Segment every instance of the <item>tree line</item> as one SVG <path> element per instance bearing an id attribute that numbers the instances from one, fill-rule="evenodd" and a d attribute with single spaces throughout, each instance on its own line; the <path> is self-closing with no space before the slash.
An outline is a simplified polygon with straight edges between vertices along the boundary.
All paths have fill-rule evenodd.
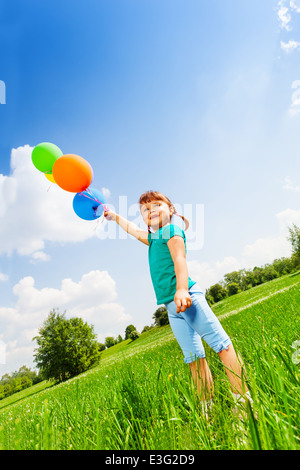
<path id="1" fill-rule="evenodd" d="M 125 340 L 131 339 L 133 341 L 137 339 L 143 333 L 155 327 L 162 326 L 169 323 L 168 318 L 167 311 L 165 307 L 159 307 L 155 312 L 153 316 L 154 323 L 149 326 L 147 324 L 139 334 L 135 326 L 131 324 L 126 327 L 125 331 L 124 340 L 120 334 L 119 334 L 117 338 L 111 337 L 106 337 L 104 343 L 99 343 L 99 347 L 101 351 L 109 348 Z"/>
<path id="2" fill-rule="evenodd" d="M 7 373 L 3 375 L 0 381 L 0 399 L 7 397 L 13 394 L 29 387 L 43 380 L 43 378 L 35 371 L 33 371 L 24 364 L 18 371 L 15 371 L 10 374 Z"/>
<path id="3" fill-rule="evenodd" d="M 282 276 L 296 271 L 300 269 L 300 228 L 293 224 L 292 223 L 292 227 L 288 227 L 289 233 L 288 239 L 291 243 L 292 247 L 292 254 L 290 258 L 285 258 L 275 259 L 272 263 L 264 265 L 260 267 L 255 267 L 249 270 L 243 269 L 229 273 L 224 276 L 223 280 L 207 289 L 205 295 L 208 302 L 211 305 L 222 300 L 227 297 L 231 296 Z"/>

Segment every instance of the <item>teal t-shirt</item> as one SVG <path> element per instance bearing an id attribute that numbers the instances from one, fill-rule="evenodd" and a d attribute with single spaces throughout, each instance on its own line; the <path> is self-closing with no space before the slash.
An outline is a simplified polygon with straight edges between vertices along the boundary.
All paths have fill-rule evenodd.
<path id="1" fill-rule="evenodd" d="M 173 224 L 170 224 L 160 228 L 160 229 L 154 233 L 148 233 L 149 249 L 148 254 L 151 277 L 158 305 L 173 301 L 176 291 L 176 278 L 174 265 L 167 243 L 169 239 L 176 235 L 181 236 L 184 240 L 185 246 L 186 248 L 186 239 L 184 231 L 179 227 Z M 188 287 L 190 288 L 196 282 L 189 278 Z"/>

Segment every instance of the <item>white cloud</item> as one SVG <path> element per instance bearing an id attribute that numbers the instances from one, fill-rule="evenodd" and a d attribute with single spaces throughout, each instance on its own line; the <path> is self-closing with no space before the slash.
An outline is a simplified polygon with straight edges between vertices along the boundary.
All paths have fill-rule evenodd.
<path id="1" fill-rule="evenodd" d="M 290 24 L 292 19 L 292 17 L 291 13 L 296 12 L 296 13 L 300 13 L 300 0 L 289 0 L 291 1 L 284 0 L 280 0 L 278 3 L 278 8 L 277 13 L 279 20 L 281 28 L 291 32 L 292 28 Z"/>
<path id="2" fill-rule="evenodd" d="M 286 6 L 286 2 L 283 0 L 281 0 L 278 4 L 279 10 L 278 8 L 277 14 L 280 22 L 281 28 L 285 29 L 288 31 L 292 30 L 291 29 L 290 23 L 291 19 L 291 16 L 289 12 L 289 8 Z"/>
<path id="3" fill-rule="evenodd" d="M 48 261 L 50 260 L 50 256 L 45 253 L 41 251 L 36 251 L 31 255 L 32 259 L 31 261 L 32 263 L 40 261 Z"/>
<path id="4" fill-rule="evenodd" d="M 295 223 L 296 225 L 300 225 L 300 211 L 288 208 L 288 209 L 276 214 L 276 216 L 279 226 L 279 233 L 277 236 L 273 237 L 260 238 L 253 243 L 246 245 L 242 254 L 242 260 L 241 264 L 245 267 L 251 268 L 269 263 L 278 258 L 291 256 L 291 245 L 287 239 L 288 233 L 288 227 Z"/>
<path id="5" fill-rule="evenodd" d="M 297 210 L 289 208 L 277 214 L 276 216 L 279 223 L 281 232 L 284 236 L 288 234 L 288 227 L 289 227 L 293 224 L 300 225 L 300 210 Z"/>
<path id="6" fill-rule="evenodd" d="M 295 186 L 290 177 L 285 177 L 284 182 L 283 188 L 289 191 L 296 192 L 300 192 L 300 186 Z"/>
<path id="7" fill-rule="evenodd" d="M 293 40 L 288 40 L 290 41 L 286 43 L 282 41 L 281 42 L 281 48 L 287 53 L 291 53 L 291 52 L 300 48 L 300 42 Z"/>
<path id="8" fill-rule="evenodd" d="M 293 92 L 291 100 L 292 101 L 289 110 L 289 115 L 293 117 L 294 116 L 300 113 L 300 80 L 294 80 L 292 84 L 292 89 L 293 89 L 297 90 Z"/>
<path id="9" fill-rule="evenodd" d="M 111 193 L 109 189 L 104 187 L 100 189 L 102 190 L 101 191 L 105 199 L 108 199 L 111 195 Z"/>
<path id="10" fill-rule="evenodd" d="M 298 13 L 300 13 L 300 0 L 290 0 L 290 7 Z"/>
<path id="11" fill-rule="evenodd" d="M 0 273 L 0 281 L 4 281 L 8 280 L 8 276 L 6 275 L 1 272 Z"/>
<path id="12" fill-rule="evenodd" d="M 206 289 L 222 280 L 224 274 L 241 269 L 243 268 L 240 263 L 233 257 L 225 257 L 222 261 L 218 261 L 214 263 L 201 263 L 195 260 L 187 262 L 190 277 L 197 282 L 202 289 Z"/>
<path id="13" fill-rule="evenodd" d="M 242 256 L 243 262 L 243 267 L 248 268 L 252 268 L 255 266 L 260 266 L 268 263 L 272 263 L 276 258 L 287 257 L 291 256 L 291 251 L 290 246 L 285 236 L 281 235 L 277 237 L 271 237 L 263 238 L 256 240 L 253 244 L 249 244 L 245 246 Z"/>
<path id="14" fill-rule="evenodd" d="M 95 236 L 94 223 L 80 219 L 73 210 L 72 203 L 75 194 L 63 190 L 56 185 L 48 181 L 43 174 L 34 167 L 31 160 L 32 147 L 27 145 L 11 150 L 11 176 L 0 175 L 0 254 L 9 254 L 16 250 L 19 255 L 31 256 L 34 261 L 46 261 L 50 258 L 44 251 L 46 241 L 57 242 L 80 242 Z"/>
<path id="15" fill-rule="evenodd" d="M 127 325 L 132 321 L 132 317 L 126 313 L 123 306 L 116 301 L 117 296 L 115 283 L 107 271 L 94 270 L 82 276 L 78 283 L 70 279 L 62 280 L 60 288 L 50 288 L 46 287 L 39 289 L 35 287 L 35 281 L 33 277 L 29 276 L 23 278 L 14 286 L 13 291 L 17 299 L 14 307 L 0 307 L 1 340 L 6 344 L 6 360 L 5 371 L 13 370 L 24 364 L 32 366 L 34 344 L 31 339 L 37 334 L 40 327 L 52 308 L 58 308 L 60 312 L 67 311 L 67 317 L 79 316 L 85 321 L 93 325 L 99 341 L 104 342 L 105 336 L 123 334 Z"/>
<path id="16" fill-rule="evenodd" d="M 246 244 L 239 260 L 233 257 L 225 257 L 222 261 L 211 263 L 201 263 L 197 260 L 189 261 L 188 266 L 189 274 L 191 278 L 198 282 L 202 289 L 207 289 L 212 285 L 222 280 L 225 274 L 242 269 L 251 269 L 257 266 L 261 266 L 268 263 L 271 263 L 278 258 L 291 256 L 291 246 L 287 239 L 288 233 L 288 228 L 294 223 L 300 226 L 300 210 L 288 209 L 275 215 L 279 225 L 279 234 L 274 237 L 259 238 L 251 244 Z"/>

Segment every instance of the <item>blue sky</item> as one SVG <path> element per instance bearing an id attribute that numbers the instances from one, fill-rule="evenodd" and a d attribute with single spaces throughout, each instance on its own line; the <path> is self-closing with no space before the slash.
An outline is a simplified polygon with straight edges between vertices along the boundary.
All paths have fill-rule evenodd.
<path id="1" fill-rule="evenodd" d="M 151 322 L 156 305 L 148 269 L 146 248 L 134 240 L 111 236 L 112 225 L 80 221 L 72 211 L 72 195 L 51 184 L 33 167 L 30 157 L 33 146 L 44 141 L 55 143 L 65 153 L 76 153 L 90 162 L 94 172 L 93 187 L 104 191 L 110 204 L 118 211 L 126 199 L 130 220 L 137 219 L 136 204 L 141 193 L 149 189 L 159 189 L 181 208 L 192 211 L 188 264 L 190 273 L 205 289 L 233 270 L 261 265 L 291 253 L 286 237 L 288 224 L 300 222 L 299 198 L 300 194 L 299 134 L 300 116 L 300 0 L 209 0 L 163 0 L 43 1 L 12 1 L 0 4 L 0 79 L 6 84 L 6 103 L 0 105 L 0 341 L 6 360 L 0 358 L 0 374 L 19 368 L 23 363 L 32 366 L 32 339 L 53 306 L 70 315 L 80 315 L 93 325 L 102 342 L 106 336 L 122 334 L 130 322 L 140 330 Z M 200 236 L 198 246 L 194 244 L 192 232 Z"/>

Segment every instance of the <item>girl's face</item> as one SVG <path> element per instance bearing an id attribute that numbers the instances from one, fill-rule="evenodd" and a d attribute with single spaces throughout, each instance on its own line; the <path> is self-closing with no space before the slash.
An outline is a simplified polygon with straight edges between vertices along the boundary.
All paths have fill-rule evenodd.
<path id="1" fill-rule="evenodd" d="M 167 224 L 170 223 L 170 219 L 174 212 L 174 210 L 169 207 L 169 205 L 162 201 L 158 200 L 150 203 L 144 204 L 141 205 L 141 213 L 144 221 L 146 225 L 151 227 L 155 231 Z"/>

